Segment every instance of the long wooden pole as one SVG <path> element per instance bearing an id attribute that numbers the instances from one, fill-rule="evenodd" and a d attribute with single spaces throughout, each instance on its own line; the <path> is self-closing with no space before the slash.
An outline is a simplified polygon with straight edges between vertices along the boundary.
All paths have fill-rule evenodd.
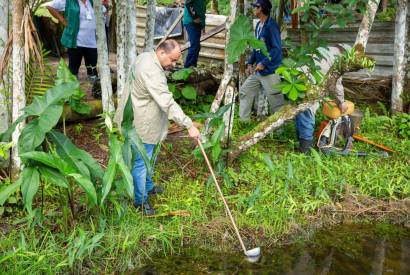
<path id="1" fill-rule="evenodd" d="M 198 138 L 198 143 L 205 160 L 213 178 L 216 187 L 220 195 L 231 222 L 235 230 L 237 236 L 239 240 L 241 246 L 245 254 L 246 254 L 246 250 L 247 251 L 240 234 L 234 219 L 232 215 L 228 205 L 222 192 L 215 175 L 213 170 L 206 153 L 204 149 L 200 140 Z"/>

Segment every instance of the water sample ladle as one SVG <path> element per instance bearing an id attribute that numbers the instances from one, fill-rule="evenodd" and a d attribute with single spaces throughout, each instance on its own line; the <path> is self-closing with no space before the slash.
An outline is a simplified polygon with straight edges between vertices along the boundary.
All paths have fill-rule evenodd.
<path id="1" fill-rule="evenodd" d="M 247 257 L 258 257 L 260 254 L 260 247 L 252 248 L 254 249 L 247 250 L 240 235 L 240 234 L 233 217 L 226 201 L 220 187 L 218 183 L 211 165 L 209 161 L 206 153 L 202 145 L 202 142 L 198 138 L 198 143 L 202 153 L 204 157 L 210 172 L 211 172 L 214 182 L 219 193 L 221 197 L 231 222 L 234 228 L 239 241 L 244 253 Z"/>

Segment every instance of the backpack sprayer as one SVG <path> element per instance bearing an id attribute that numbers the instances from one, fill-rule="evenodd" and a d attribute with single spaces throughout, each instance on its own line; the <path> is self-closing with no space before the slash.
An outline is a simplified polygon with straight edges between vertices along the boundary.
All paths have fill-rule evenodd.
<path id="1" fill-rule="evenodd" d="M 346 112 L 342 114 L 335 101 L 326 101 L 323 106 L 323 112 L 330 120 L 323 121 L 320 127 L 317 146 L 321 152 L 325 154 L 348 155 L 366 156 L 370 154 L 366 152 L 353 152 L 353 141 L 356 140 L 370 144 L 384 151 L 377 154 L 384 157 L 388 157 L 388 152 L 395 153 L 396 151 L 386 146 L 374 142 L 357 134 L 357 132 L 360 128 L 360 124 L 364 114 L 359 110 L 355 110 L 353 102 L 346 101 L 348 108 Z"/>

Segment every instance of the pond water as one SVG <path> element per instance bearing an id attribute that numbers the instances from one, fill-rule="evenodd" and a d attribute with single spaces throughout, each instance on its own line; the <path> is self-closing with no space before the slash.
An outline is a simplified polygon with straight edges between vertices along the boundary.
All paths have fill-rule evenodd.
<path id="1" fill-rule="evenodd" d="M 291 245 L 274 247 L 262 247 L 262 256 L 254 263 L 249 262 L 240 252 L 226 253 L 189 248 L 183 249 L 181 254 L 167 257 L 161 256 L 154 256 L 152 262 L 138 270 L 135 274 L 341 274 L 345 275 L 356 274 L 410 274 L 410 229 L 386 224 L 365 225 L 352 224 L 348 225 L 341 225 L 333 228 L 320 230 L 308 241 L 298 241 Z"/>

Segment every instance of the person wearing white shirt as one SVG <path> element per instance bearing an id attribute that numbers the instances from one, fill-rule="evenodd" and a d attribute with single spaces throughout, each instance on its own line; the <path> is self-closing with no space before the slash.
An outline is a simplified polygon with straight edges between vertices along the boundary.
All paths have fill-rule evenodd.
<path id="1" fill-rule="evenodd" d="M 83 57 L 87 70 L 87 74 L 91 80 L 95 80 L 97 77 L 97 72 L 96 68 L 97 62 L 96 24 L 96 23 L 92 0 L 54 0 L 47 4 L 47 8 L 53 17 L 60 21 L 65 26 L 61 41 L 62 45 L 66 47 L 68 56 L 69 68 L 72 74 L 77 76 Z M 64 11 L 64 17 L 59 13 Z M 102 8 L 105 14 L 105 7 Z"/>

